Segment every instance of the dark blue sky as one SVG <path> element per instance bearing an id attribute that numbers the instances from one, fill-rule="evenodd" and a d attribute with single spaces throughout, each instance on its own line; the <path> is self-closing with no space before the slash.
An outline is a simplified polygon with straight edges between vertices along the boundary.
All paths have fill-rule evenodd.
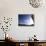
<path id="1" fill-rule="evenodd" d="M 24 24 L 27 23 L 25 24 L 29 23 L 28 19 L 29 21 L 31 19 L 32 20 L 31 15 L 32 17 L 32 14 L 27 15 L 29 14 L 20 14 L 18 17 L 18 23 L 20 24 Z"/>

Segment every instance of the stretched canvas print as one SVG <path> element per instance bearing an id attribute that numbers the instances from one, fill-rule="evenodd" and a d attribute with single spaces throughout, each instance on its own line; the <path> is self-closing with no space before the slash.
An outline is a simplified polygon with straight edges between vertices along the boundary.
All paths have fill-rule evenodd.
<path id="1" fill-rule="evenodd" d="M 18 25 L 21 26 L 34 26 L 34 15 L 32 14 L 19 14 L 18 17 Z"/>

